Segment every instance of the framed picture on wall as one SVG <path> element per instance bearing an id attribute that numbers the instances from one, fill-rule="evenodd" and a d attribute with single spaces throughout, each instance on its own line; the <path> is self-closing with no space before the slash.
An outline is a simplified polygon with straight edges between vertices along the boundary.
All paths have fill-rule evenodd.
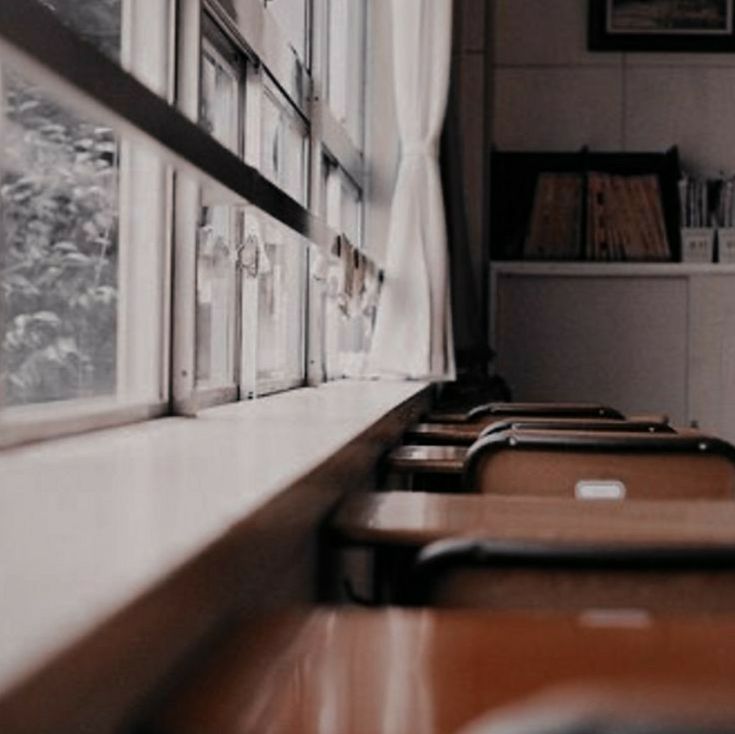
<path id="1" fill-rule="evenodd" d="M 611 51 L 661 52 L 730 52 L 735 50 L 734 0 L 589 0 L 589 28 L 588 45 L 590 50 Z"/>

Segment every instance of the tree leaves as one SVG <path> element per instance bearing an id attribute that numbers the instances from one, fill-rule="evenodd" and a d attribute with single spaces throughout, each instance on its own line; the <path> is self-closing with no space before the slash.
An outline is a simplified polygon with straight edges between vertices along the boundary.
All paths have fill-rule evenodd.
<path id="1" fill-rule="evenodd" d="M 113 391 L 116 371 L 118 203 L 117 198 L 117 141 L 109 129 L 80 119 L 46 99 L 36 88 L 6 73 L 3 80 L 7 102 L 3 144 L 6 163 L 0 183 L 3 239 L 0 257 L 0 391 L 8 404 L 57 400 Z"/>

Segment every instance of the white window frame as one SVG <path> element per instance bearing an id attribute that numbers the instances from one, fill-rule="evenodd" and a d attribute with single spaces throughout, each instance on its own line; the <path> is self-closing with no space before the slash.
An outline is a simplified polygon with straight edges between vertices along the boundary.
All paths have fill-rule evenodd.
<path id="1" fill-rule="evenodd" d="M 170 259 L 167 250 L 163 279 L 174 273 L 173 282 L 164 286 L 164 316 L 170 288 L 172 299 L 171 317 L 161 335 L 163 400 L 154 404 L 96 405 L 89 411 L 75 404 L 53 404 L 44 418 L 35 417 L 45 406 L 36 406 L 24 429 L 13 435 L 0 431 L 0 442 L 14 442 L 139 420 L 167 412 L 188 414 L 223 397 L 197 395 L 194 383 L 195 372 L 196 234 L 201 191 L 218 192 L 211 197 L 244 209 L 254 205 L 309 242 L 309 260 L 315 252 L 328 256 L 336 236 L 318 213 L 323 201 L 318 185 L 323 153 L 329 150 L 355 181 L 363 181 L 362 153 L 342 127 L 327 118 L 320 100 L 323 46 L 323 0 L 314 0 L 310 10 L 313 23 L 309 57 L 312 78 L 283 41 L 277 24 L 257 0 L 238 0 L 239 22 L 232 21 L 215 0 L 176 0 L 176 17 L 162 20 L 162 30 L 169 30 L 169 49 L 176 48 L 176 113 L 170 108 L 173 71 L 156 76 L 154 69 L 130 69 L 150 84 L 155 93 L 66 30 L 37 0 L 0 0 L 0 52 L 3 60 L 20 68 L 23 74 L 61 98 L 74 109 L 118 130 L 135 144 L 149 145 L 177 173 L 166 176 L 173 181 L 173 193 L 162 192 L 168 217 L 166 236 L 175 233 Z M 228 33 L 256 64 L 263 64 L 311 124 L 308 208 L 304 208 L 261 179 L 253 169 L 251 154 L 246 145 L 244 163 L 194 125 L 199 113 L 199 62 L 201 55 L 203 9 L 214 11 Z M 142 15 L 127 15 L 141 32 L 139 43 L 145 45 L 153 25 L 140 25 Z M 140 0 L 130 0 L 142 14 L 161 4 Z M 315 291 L 313 279 L 304 276 L 308 293 Z M 162 58 L 161 53 L 152 53 L 149 62 Z M 308 308 L 302 324 L 311 323 Z M 248 90 L 256 74 L 247 77 Z M 0 415 L 0 423 L 7 417 L 7 408 Z"/>
<path id="2" fill-rule="evenodd" d="M 119 139 L 118 188 L 118 285 L 116 371 L 116 388 L 113 394 L 15 406 L 0 406 L 0 448 L 52 437 L 59 434 L 74 433 L 161 416 L 169 410 L 171 259 L 172 238 L 171 217 L 171 172 L 155 153 L 141 149 L 116 131 Z M 152 3 L 145 0 L 121 0 L 121 34 L 120 65 L 169 102 L 173 94 L 171 71 L 174 63 L 174 0 Z M 140 196 L 142 168 L 159 177 L 160 185 L 155 194 L 159 207 L 154 213 L 159 225 L 160 249 L 149 247 L 148 231 L 142 233 L 133 220 L 150 222 L 151 218 L 137 208 L 151 206 L 152 200 Z M 146 306 L 155 308 L 159 334 L 158 345 L 147 343 L 144 337 L 147 330 L 136 327 L 150 324 L 151 314 Z M 161 277 L 146 294 L 140 288 L 135 291 L 144 297 L 151 296 L 144 305 L 139 298 L 130 298 L 134 284 L 146 279 L 151 272 Z M 150 350 L 157 347 L 158 374 L 156 395 L 144 396 L 144 391 L 154 374 L 150 371 Z M 76 111 L 54 87 L 41 83 L 40 87 L 63 106 Z M 164 48 L 150 46 L 150 38 L 167 38 Z M 20 59 L 9 65 L 24 74 L 24 65 Z"/>

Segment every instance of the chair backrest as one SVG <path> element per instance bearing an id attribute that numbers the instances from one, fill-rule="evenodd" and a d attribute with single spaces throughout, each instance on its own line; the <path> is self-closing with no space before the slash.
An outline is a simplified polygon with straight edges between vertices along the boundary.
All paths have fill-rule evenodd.
<path id="1" fill-rule="evenodd" d="M 423 549 L 417 558 L 411 587 L 413 603 L 439 606 L 488 608 L 497 610 L 582 611 L 597 613 L 616 611 L 640 619 L 640 611 L 650 612 L 715 613 L 735 611 L 735 547 L 708 548 L 682 547 L 666 548 L 644 547 L 562 546 L 555 544 L 513 544 L 477 539 L 448 539 L 433 543 Z"/>
<path id="2" fill-rule="evenodd" d="M 509 430 L 541 430 L 564 431 L 597 431 L 639 433 L 677 433 L 665 417 L 658 420 L 654 419 L 628 419 L 624 420 L 603 418 L 507 418 L 494 421 L 485 427 L 479 434 L 478 438 Z"/>
<path id="3" fill-rule="evenodd" d="M 464 465 L 464 480 L 467 491 L 517 496 L 543 496 L 585 499 L 735 499 L 735 447 L 719 439 L 701 435 L 657 434 L 605 432 L 565 432 L 528 430 L 503 432 L 487 436 L 470 446 Z"/>
<path id="4" fill-rule="evenodd" d="M 438 410 L 430 413 L 427 419 L 432 422 L 463 423 L 486 421 L 494 417 L 500 418 L 511 417 L 576 417 L 624 419 L 624 415 L 611 407 L 595 403 L 552 403 L 493 402 L 476 405 L 470 409 L 457 411 Z"/>

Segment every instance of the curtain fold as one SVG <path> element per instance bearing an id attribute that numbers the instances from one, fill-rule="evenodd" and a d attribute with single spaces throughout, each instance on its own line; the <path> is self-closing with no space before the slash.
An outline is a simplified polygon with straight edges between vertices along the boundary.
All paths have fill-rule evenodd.
<path id="1" fill-rule="evenodd" d="M 440 136 L 447 103 L 450 76 L 452 0 L 392 0 L 393 28 L 394 88 L 402 152 L 392 204 L 385 275 L 370 354 L 370 373 L 417 379 L 455 379 L 455 370 L 450 298 L 446 224 L 438 157 Z"/>

